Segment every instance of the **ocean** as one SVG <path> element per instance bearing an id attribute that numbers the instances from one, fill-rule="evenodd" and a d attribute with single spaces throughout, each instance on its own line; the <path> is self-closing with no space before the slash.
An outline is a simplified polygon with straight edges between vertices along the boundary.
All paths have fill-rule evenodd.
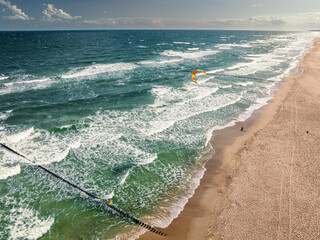
<path id="1" fill-rule="evenodd" d="M 40 164 L 82 188 L 104 199 L 113 201 L 113 205 L 152 225 L 166 227 L 177 216 L 196 189 L 205 170 L 204 164 L 215 152 L 209 140 L 214 136 L 213 131 L 246 119 L 257 109 L 266 104 L 271 98 L 280 81 L 296 66 L 304 53 L 311 48 L 316 32 L 219 31 L 147 30 L 112 30 L 108 31 L 64 31 L 0 32 L 0 141 L 32 160 L 33 164 L 1 148 L 0 155 L 0 239 L 96 239 L 135 238 L 146 230 L 116 215 L 81 193 L 37 168 L 35 165 Z M 192 72 L 197 69 L 203 69 L 208 74 L 197 73 L 198 86 L 191 80 Z"/>

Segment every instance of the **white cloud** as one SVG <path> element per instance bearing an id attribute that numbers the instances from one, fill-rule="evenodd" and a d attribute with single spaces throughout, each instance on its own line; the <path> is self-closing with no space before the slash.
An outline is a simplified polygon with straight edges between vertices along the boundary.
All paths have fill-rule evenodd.
<path id="1" fill-rule="evenodd" d="M 245 18 L 231 19 L 216 19 L 212 20 L 200 19 L 184 19 L 162 18 L 148 18 L 144 17 L 122 18 L 103 18 L 92 20 L 87 19 L 82 22 L 93 25 L 97 25 L 108 28 L 141 28 L 164 29 L 230 29 L 272 29 L 283 28 L 286 24 L 286 20 L 278 17 L 266 16 L 258 16 L 256 17 Z"/>
<path id="2" fill-rule="evenodd" d="M 314 22 L 312 23 L 319 22 L 320 20 L 320 12 L 305 12 L 303 13 L 298 13 L 296 17 L 298 19 L 302 21 L 309 22 Z"/>
<path id="3" fill-rule="evenodd" d="M 18 9 L 16 5 L 12 5 L 11 2 L 4 0 L 0 0 L 0 4 L 4 5 L 12 11 L 12 15 L 10 16 L 5 16 L 5 18 L 13 20 L 33 20 L 33 18 L 28 16 L 28 15 L 24 13 L 21 9 Z"/>
<path id="4" fill-rule="evenodd" d="M 303 30 L 320 29 L 320 23 L 319 25 L 320 19 L 320 12 L 301 12 L 294 15 L 289 15 L 283 18 L 289 23 L 289 24 L 296 27 L 296 29 Z"/>
<path id="5" fill-rule="evenodd" d="M 303 13 L 298 13 L 287 15 L 263 15 L 244 18 L 232 18 L 228 19 L 224 18 L 218 19 L 195 19 L 191 18 L 187 19 L 163 18 L 149 18 L 145 17 L 121 18 L 107 18 L 107 17 L 96 19 L 86 19 L 82 22 L 89 25 L 99 26 L 99 28 L 105 28 L 134 29 L 138 28 L 145 29 L 211 29 L 234 30 L 299 30 L 320 29 L 320 12 L 305 12 Z"/>
<path id="6" fill-rule="evenodd" d="M 253 4 L 252 7 L 255 8 L 261 7 L 261 4 L 257 3 L 259 4 Z"/>
<path id="7" fill-rule="evenodd" d="M 84 23 L 90 24 L 101 25 L 108 25 L 108 26 L 112 25 L 116 25 L 118 21 L 116 19 L 108 18 L 100 18 L 102 19 L 90 20 L 84 20 Z"/>
<path id="8" fill-rule="evenodd" d="M 102 18 L 94 20 L 84 20 L 84 23 L 97 25 L 108 26 L 130 27 L 135 27 L 137 26 L 155 28 L 163 28 L 167 25 L 171 25 L 169 24 L 164 24 L 170 22 L 170 19 L 152 18 L 139 17 L 136 17 L 132 18 Z"/>
<path id="9" fill-rule="evenodd" d="M 75 20 L 81 18 L 81 16 L 72 16 L 61 9 L 58 9 L 53 6 L 53 4 L 46 4 L 44 5 L 48 7 L 42 12 L 44 16 L 43 20 L 51 22 L 60 22 L 68 20 Z"/>
<path id="10" fill-rule="evenodd" d="M 285 20 L 282 19 L 277 17 L 265 16 L 267 17 L 262 16 L 260 17 L 254 17 L 248 18 L 243 20 L 244 23 L 250 23 L 260 25 L 274 25 L 276 26 L 286 24 Z"/>
<path id="11" fill-rule="evenodd" d="M 297 13 L 288 15 L 276 16 L 255 16 L 247 18 L 227 19 L 215 19 L 211 21 L 213 28 L 218 29 L 238 29 L 261 30 L 301 30 L 320 29 L 320 12 L 301 12 Z"/>
<path id="12" fill-rule="evenodd" d="M 257 16 L 259 17 L 254 17 L 239 19 L 232 19 L 214 20 L 211 22 L 214 26 L 221 27 L 233 26 L 234 27 L 265 27 L 278 26 L 286 24 L 285 20 L 282 19 L 277 17 L 265 16 Z"/>

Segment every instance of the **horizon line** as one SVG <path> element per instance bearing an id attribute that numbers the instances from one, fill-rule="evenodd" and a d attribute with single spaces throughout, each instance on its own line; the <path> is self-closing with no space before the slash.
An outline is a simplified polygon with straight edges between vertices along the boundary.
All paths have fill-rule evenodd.
<path id="1" fill-rule="evenodd" d="M 111 30 L 124 31 L 133 30 L 137 31 L 141 30 L 141 31 L 145 30 L 149 30 L 154 31 L 154 30 L 163 31 L 171 31 L 169 30 L 176 31 L 205 31 L 259 31 L 280 32 L 299 32 L 316 31 L 320 31 L 320 30 L 315 30 L 311 29 L 307 30 L 274 30 L 250 29 L 196 29 L 170 28 L 166 29 L 148 28 L 116 28 L 114 29 L 11 29 L 7 30 L 3 29 L 4 30 L 0 29 L 0 32 L 23 32 L 34 31 L 32 32 L 39 31 L 113 31 Z"/>

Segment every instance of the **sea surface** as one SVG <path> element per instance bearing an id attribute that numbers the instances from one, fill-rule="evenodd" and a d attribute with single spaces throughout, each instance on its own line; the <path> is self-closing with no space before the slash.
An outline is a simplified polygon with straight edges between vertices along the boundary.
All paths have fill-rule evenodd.
<path id="1" fill-rule="evenodd" d="M 317 33 L 311 32 L 213 31 L 115 31 L 0 32 L 0 141 L 31 159 L 34 165 L 4 149 L 0 149 L 0 239 L 114 239 L 118 236 L 127 239 L 136 237 L 145 230 L 116 215 L 81 193 L 37 168 L 35 164 L 40 164 L 82 188 L 99 196 L 104 199 L 113 201 L 113 205 L 152 225 L 165 227 L 177 216 L 193 193 L 205 171 L 204 164 L 215 152 L 209 141 L 213 136 L 212 132 L 248 118 L 254 110 L 264 105 L 270 100 L 277 85 L 297 64 L 305 52 L 312 47 L 312 41 Z M 195 69 L 202 69 L 209 74 L 197 74 L 198 86 L 193 82 L 191 76 Z"/>

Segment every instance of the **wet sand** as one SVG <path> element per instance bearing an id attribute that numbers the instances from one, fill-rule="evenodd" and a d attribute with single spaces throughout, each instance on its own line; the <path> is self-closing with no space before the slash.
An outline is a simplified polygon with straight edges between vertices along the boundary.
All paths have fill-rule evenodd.
<path id="1" fill-rule="evenodd" d="M 198 239 L 320 239 L 320 63 L 320 43 L 318 38 L 314 44 L 314 48 L 306 55 L 295 70 L 303 68 L 303 73 L 288 77 L 280 84 L 280 88 L 275 94 L 273 101 L 263 108 L 257 111 L 246 122 L 239 122 L 235 125 L 216 132 L 212 142 L 216 152 L 212 159 L 205 165 L 207 169 L 200 185 L 179 216 L 166 228 L 161 230 L 169 235 L 165 238 L 149 233 L 144 234 L 138 239 Z M 239 130 L 244 126 L 245 132 Z"/>

